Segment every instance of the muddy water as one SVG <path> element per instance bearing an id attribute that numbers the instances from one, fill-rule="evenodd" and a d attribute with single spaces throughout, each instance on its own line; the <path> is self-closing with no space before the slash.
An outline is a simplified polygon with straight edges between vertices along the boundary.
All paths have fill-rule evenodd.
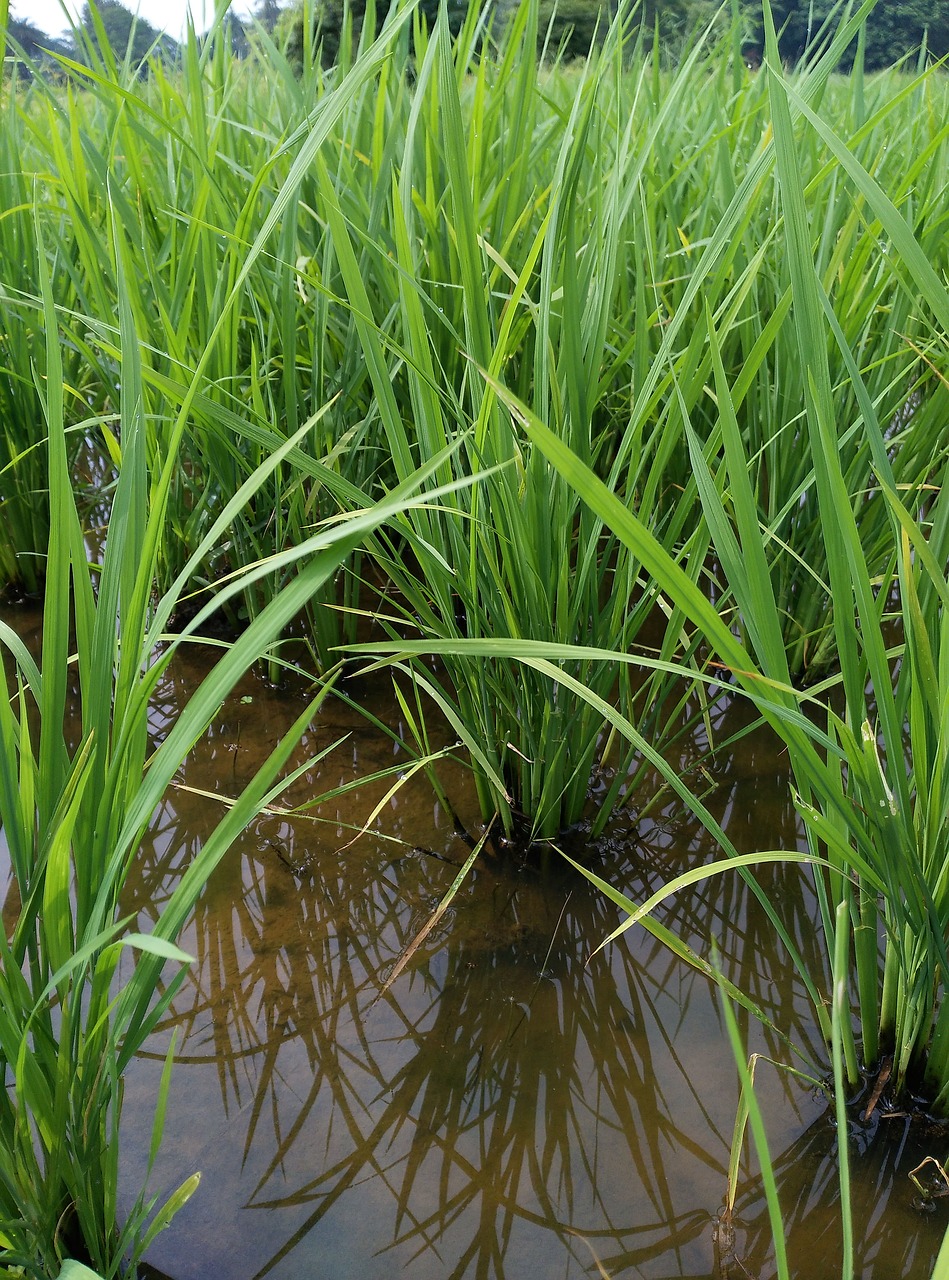
<path id="1" fill-rule="evenodd" d="M 124 1168 L 130 1192 L 139 1186 L 147 1161 L 154 1096 L 172 1034 L 178 1051 L 156 1188 L 202 1170 L 201 1189 L 149 1254 L 154 1267 L 177 1280 L 460 1278 L 738 1277 L 773 1275 L 767 1216 L 754 1159 L 743 1162 L 733 1241 L 717 1231 L 738 1094 L 736 1068 L 710 984 L 639 929 L 593 954 L 621 916 L 556 854 L 526 862 L 512 853 L 483 856 L 447 911 L 389 987 L 385 982 L 450 886 L 468 850 L 422 778 L 387 798 L 391 780 L 301 814 L 265 814 L 235 845 L 210 883 L 181 941 L 196 960 L 166 1022 L 126 1080 Z M 145 929 L 222 811 L 213 795 L 235 795 L 299 711 L 299 702 L 249 677 L 226 704 L 154 823 L 126 904 Z M 756 1075 L 787 1221 L 794 1275 L 818 1279 L 839 1275 L 835 1134 L 822 1096 L 763 1062 Z M 864 1125 L 854 1111 L 860 1275 L 875 1280 L 928 1276 L 948 1214 L 914 1210 L 908 1172 L 936 1140 L 879 1111 Z M 727 874 L 666 905 L 659 917 L 704 955 L 713 937 L 727 972 L 819 1067 L 824 1061 L 805 997 L 775 945 L 773 929 L 738 876 Z M 791 847 L 800 842 L 782 759 L 759 733 L 743 740 L 707 779 L 709 804 L 740 849 Z M 677 804 L 660 800 L 648 816 L 625 815 L 592 852 L 578 833 L 570 848 L 596 858 L 597 873 L 638 900 L 692 862 L 715 857 L 709 841 Z M 339 745 L 296 784 L 282 803 L 289 808 L 408 757 L 347 707 L 333 702 L 316 717 L 301 752 Z M 813 904 L 794 869 L 777 868 L 767 881 L 814 972 L 820 972 Z M 198 652 L 177 665 L 154 709 L 158 737 L 205 669 Z M 475 831 L 474 797 L 460 766 L 439 768 L 457 814 Z M 743 1015 L 740 1023 L 748 1046 L 786 1063 L 788 1047 Z M 352 687 L 354 694 L 396 724 L 385 687 Z M 384 800 L 371 834 L 351 833 Z M 735 725 L 724 712 L 718 730 L 725 738 Z"/>

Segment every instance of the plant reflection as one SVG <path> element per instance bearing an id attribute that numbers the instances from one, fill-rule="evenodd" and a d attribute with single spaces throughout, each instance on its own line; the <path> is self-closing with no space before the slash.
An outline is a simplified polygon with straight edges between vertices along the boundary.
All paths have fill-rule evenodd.
<path id="1" fill-rule="evenodd" d="M 865 1122 L 861 1108 L 865 1098 L 852 1105 L 849 1137 L 854 1165 L 853 1200 L 855 1239 L 854 1273 L 866 1280 L 892 1280 L 893 1276 L 931 1276 L 946 1225 L 945 1207 L 922 1208 L 907 1174 L 932 1149 L 945 1151 L 946 1128 L 930 1129 L 901 1115 L 884 1113 Z M 792 1275 L 838 1276 L 841 1272 L 840 1185 L 837 1174 L 836 1133 L 828 1112 L 811 1125 L 775 1160 Z M 767 1209 L 758 1179 L 748 1179 L 736 1205 L 734 1246 L 722 1258 L 722 1280 L 756 1273 L 773 1255 Z"/>
<path id="2" fill-rule="evenodd" d="M 723 1193 L 736 1097 L 733 1068 L 708 984 L 643 934 L 590 958 L 590 952 L 617 924 L 615 909 L 558 861 L 520 866 L 485 857 L 396 983 L 377 999 L 386 976 L 444 894 L 468 849 L 433 818 L 428 792 L 414 783 L 399 795 L 391 826 L 405 835 L 420 831 L 409 850 L 367 837 L 340 852 L 336 824 L 320 828 L 279 816 L 263 818 L 208 887 L 183 942 L 197 960 L 154 1049 L 157 1063 L 174 1025 L 179 1035 L 178 1098 L 167 1123 L 188 1135 L 180 1157 L 205 1169 L 204 1197 L 218 1196 L 213 1215 L 233 1233 L 224 1244 L 227 1277 L 299 1275 L 317 1257 L 334 1277 L 411 1268 L 413 1278 L 587 1273 L 593 1253 L 611 1273 L 698 1274 L 711 1255 L 711 1217 Z M 726 963 L 783 1025 L 807 1005 L 791 992 L 745 884 L 727 876 L 667 910 L 681 934 L 717 938 Z M 603 842 L 604 873 L 635 897 L 651 892 L 677 864 L 715 854 L 692 821 L 670 809 Z M 146 923 L 199 844 L 206 798 L 181 790 L 156 827 L 128 904 Z M 238 699 L 221 710 L 227 732 L 212 730 L 193 768 L 205 789 L 228 793 L 254 764 L 246 724 L 240 753 L 225 748 L 237 735 Z M 179 1279 L 225 1271 L 207 1256 L 197 1208 L 155 1260 Z M 302 780 L 293 798 L 348 781 L 367 753 L 345 745 L 334 774 Z M 254 751 L 267 751 L 279 728 L 279 706 L 255 688 Z M 346 729 L 339 721 L 313 729 L 309 750 Z M 341 829 L 372 805 L 363 794 L 355 808 L 335 815 Z M 790 1086 L 783 1100 L 797 1132 L 803 1124 Z"/>
<path id="3" fill-rule="evenodd" d="M 412 842 L 409 848 L 368 835 L 350 845 L 348 827 L 380 797 L 362 795 L 321 827 L 277 815 L 262 818 L 207 888 L 182 944 L 197 957 L 189 980 L 129 1089 L 149 1090 L 173 1028 L 180 1044 L 168 1133 L 179 1136 L 178 1163 L 204 1169 L 204 1186 L 153 1260 L 177 1280 L 204 1277 L 389 1276 L 402 1270 L 414 1279 L 589 1274 L 600 1263 L 609 1275 L 710 1276 L 714 1214 L 722 1199 L 737 1098 L 736 1072 L 709 982 L 638 930 L 591 959 L 591 951 L 617 925 L 616 910 L 552 854 L 546 866 L 484 857 L 396 982 L 379 997 L 387 975 L 440 901 L 469 850 L 436 811 L 424 783 L 411 782 L 399 796 L 388 827 Z M 814 1062 L 821 1059 L 806 1000 L 748 887 L 738 876 L 721 876 L 663 907 L 662 920 L 705 955 L 714 937 L 723 969 Z M 716 852 L 698 824 L 671 805 L 614 828 L 600 844 L 600 873 L 633 898 L 643 899 L 688 863 L 712 860 Z M 834 1203 L 833 1156 L 816 1150 L 824 1105 L 774 1071 L 763 1088 L 796 1231 L 811 1231 L 815 1203 Z M 794 847 L 799 836 L 785 776 L 765 741 L 755 737 L 735 746 L 743 758 L 708 800 L 737 844 Z M 199 846 L 208 799 L 182 789 L 157 823 L 127 906 L 147 921 Z M 228 732 L 211 732 L 192 766 L 202 788 L 227 794 L 280 731 L 280 698 L 254 686 L 253 732 L 239 726 L 240 698 L 221 710 Z M 819 974 L 812 908 L 796 868 L 769 867 L 768 893 L 781 898 L 789 931 Z M 318 776 L 301 779 L 293 803 L 391 760 L 392 743 L 347 742 Z M 752 1274 L 768 1255 L 766 1218 L 753 1182 L 741 1201 L 742 1257 Z M 785 1062 L 789 1051 L 780 1036 L 745 1020 L 742 1031 L 749 1046 Z M 305 749 L 318 749 L 350 727 L 338 709 L 333 723 L 315 725 Z M 224 745 L 242 733 L 240 753 Z"/>

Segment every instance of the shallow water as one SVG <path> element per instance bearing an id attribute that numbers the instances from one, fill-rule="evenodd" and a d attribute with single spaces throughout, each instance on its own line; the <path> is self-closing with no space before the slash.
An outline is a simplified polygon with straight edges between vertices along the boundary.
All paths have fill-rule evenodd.
<path id="1" fill-rule="evenodd" d="M 745 1157 L 731 1249 L 716 1240 L 738 1094 L 736 1069 L 712 986 L 637 927 L 596 955 L 620 913 L 554 853 L 527 861 L 511 853 L 483 855 L 450 907 L 388 988 L 386 980 L 445 894 L 469 850 L 419 777 L 386 801 L 373 834 L 352 836 L 392 781 L 323 806 L 320 824 L 299 816 L 265 815 L 235 845 L 210 883 L 181 941 L 196 960 L 169 1018 L 127 1076 L 123 1164 L 130 1191 L 138 1187 L 147 1162 L 154 1096 L 172 1033 L 179 1048 L 155 1189 L 202 1170 L 202 1187 L 149 1254 L 153 1266 L 179 1280 L 498 1277 L 763 1277 L 773 1274 L 767 1217 L 754 1161 Z M 299 710 L 299 702 L 249 677 L 227 702 L 155 822 L 127 896 L 144 929 L 222 811 L 212 794 L 235 795 Z M 834 1129 L 822 1096 L 763 1062 L 756 1077 L 787 1219 L 794 1275 L 817 1278 L 840 1275 Z M 936 1140 L 879 1111 L 863 1125 L 854 1112 L 860 1276 L 878 1280 L 928 1276 L 948 1216 L 943 1202 L 928 1216 L 913 1208 L 908 1172 Z M 731 871 L 664 905 L 659 917 L 705 956 L 713 937 L 726 971 L 819 1067 L 824 1061 L 805 998 L 748 888 Z M 707 801 L 740 849 L 792 847 L 800 841 L 782 760 L 759 732 L 719 759 Z M 620 818 L 593 853 L 598 873 L 636 900 L 714 849 L 698 824 L 675 804 L 659 802 L 650 816 Z M 318 715 L 301 751 L 312 753 L 343 737 L 331 756 L 294 785 L 288 807 L 406 757 L 351 710 L 334 702 Z M 819 971 L 813 908 L 795 868 L 775 868 L 767 881 L 814 971 Z M 198 649 L 167 678 L 153 715 L 158 737 L 205 668 Z M 473 794 L 459 765 L 439 769 L 456 810 L 474 831 Z M 787 1063 L 790 1050 L 743 1013 L 740 1024 L 749 1047 Z M 393 714 L 385 686 L 353 687 L 383 718 Z M 718 728 L 723 737 L 735 726 L 729 711 Z M 570 850 L 591 855 L 578 832 Z"/>

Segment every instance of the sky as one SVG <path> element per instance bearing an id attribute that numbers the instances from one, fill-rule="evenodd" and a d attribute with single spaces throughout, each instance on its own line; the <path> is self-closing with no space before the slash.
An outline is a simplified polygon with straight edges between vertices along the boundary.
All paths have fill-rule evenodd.
<path id="1" fill-rule="evenodd" d="M 68 26 L 68 20 L 64 15 L 61 0 L 11 0 L 10 9 L 12 16 L 21 20 L 29 20 L 49 35 L 60 35 Z M 158 30 L 164 30 L 177 39 L 184 29 L 189 0 L 139 0 L 137 7 L 139 14 Z M 205 29 L 213 18 L 214 0 L 190 0 L 190 6 L 198 31 Z M 74 16 L 81 9 L 83 0 L 66 0 L 66 6 Z M 239 14 L 246 13 L 250 5 L 235 2 L 234 9 Z M 136 0 L 123 0 L 127 7 L 136 10 Z"/>

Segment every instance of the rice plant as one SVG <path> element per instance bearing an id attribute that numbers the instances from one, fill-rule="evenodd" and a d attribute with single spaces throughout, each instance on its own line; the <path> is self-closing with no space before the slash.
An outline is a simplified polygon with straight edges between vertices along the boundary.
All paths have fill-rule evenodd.
<path id="1" fill-rule="evenodd" d="M 153 751 L 148 738 L 149 696 L 188 634 L 169 637 L 165 628 L 187 575 L 153 604 L 154 567 L 163 515 L 161 499 L 148 508 L 141 388 L 130 310 L 123 308 L 123 466 L 111 513 L 104 560 L 94 586 L 67 474 L 54 308 L 44 277 L 50 377 L 46 398 L 54 519 L 47 562 L 42 658 L 38 665 L 5 623 L 0 632 L 14 674 L 14 698 L 0 703 L 4 748 L 0 778 L 2 821 L 21 904 L 13 935 L 0 941 L 2 1004 L 0 1053 L 6 1085 L 1 1116 L 0 1226 L 5 1264 L 56 1273 L 61 1259 L 77 1252 L 108 1277 L 126 1272 L 198 1185 L 194 1175 L 161 1203 L 143 1190 L 122 1223 L 117 1221 L 118 1142 L 124 1065 L 149 1034 L 181 983 L 182 968 L 159 995 L 157 981 L 165 963 L 189 960 L 173 943 L 208 875 L 241 829 L 286 783 L 274 780 L 329 686 L 320 689 L 209 837 L 170 896 L 151 934 L 128 933 L 120 893 L 144 831 L 180 763 L 241 674 L 267 651 L 308 593 L 326 579 L 367 530 L 398 508 L 398 499 L 312 538 L 289 554 L 307 556 L 306 567 L 224 654 L 190 700 L 159 747 Z M 64 727 L 68 677 L 74 665 L 81 711 L 81 740 L 71 742 Z M 220 536 L 235 508 L 250 499 L 264 472 L 240 490 L 208 536 Z M 150 1165 L 160 1144 L 171 1060 L 170 1053 L 157 1106 Z M 70 617 L 75 619 L 75 655 L 71 660 Z M 126 949 L 139 957 L 118 969 Z M 194 620 L 198 627 L 214 604 Z"/>
<path id="2" fill-rule="evenodd" d="M 685 423 L 713 450 L 717 435 L 706 313 L 711 310 L 747 458 L 793 680 L 814 681 L 833 659 L 832 598 L 808 443 L 795 394 L 806 374 L 788 317 L 792 290 L 763 128 L 768 84 L 731 60 L 731 45 L 699 45 L 672 71 L 620 14 L 604 46 L 584 68 L 536 65 L 536 12 L 525 4 L 504 32 L 473 9 L 453 46 L 445 26 L 416 34 L 411 76 L 401 35 L 330 120 L 322 105 L 352 53 L 331 73 L 308 61 L 297 67 L 268 45 L 268 76 L 232 57 L 224 40 L 186 41 L 180 67 L 139 78 L 117 63 L 64 64 L 66 86 L 38 83 L 10 115 L 20 150 L 11 168 L 48 176 L 50 231 L 86 322 L 75 335 L 88 403 L 106 419 L 117 403 L 116 266 L 108 226 L 114 209 L 146 285 L 130 301 L 145 348 L 143 365 L 150 457 L 167 454 L 171 417 L 201 368 L 170 497 L 161 581 L 169 584 L 237 486 L 304 421 L 312 421 L 295 454 L 196 569 L 193 590 L 207 592 L 223 573 L 294 545 L 325 515 L 361 506 L 466 431 L 453 474 L 510 463 L 455 512 L 407 519 L 398 536 L 372 544 L 372 567 L 344 572 L 305 613 L 316 666 L 324 668 L 381 586 L 377 620 L 395 643 L 529 637 L 615 649 L 651 641 L 667 658 L 680 633 L 676 618 L 657 630 L 658 607 L 636 561 L 511 430 L 480 367 L 552 425 L 697 575 L 706 550 Z M 597 769 L 624 777 L 629 759 L 601 762 L 600 719 L 498 657 L 448 656 L 439 680 L 404 648 L 413 675 L 458 723 L 479 779 L 485 817 L 500 808 L 505 826 L 546 834 L 577 821 Z M 941 447 L 939 393 L 925 320 L 874 251 L 873 231 L 812 138 L 797 155 L 820 232 L 818 265 L 879 421 L 890 424 L 894 479 L 901 491 L 925 485 Z M 836 117 L 852 123 L 854 151 L 907 211 L 935 261 L 945 252 L 940 198 L 945 172 L 944 90 L 937 80 L 866 79 L 859 99 L 822 71 L 821 92 Z M 887 517 L 863 434 L 841 438 L 849 486 L 866 494 L 857 514 L 871 574 L 888 573 Z M 657 674 L 647 690 L 595 663 L 569 668 L 661 737 L 680 691 Z M 230 604 L 234 624 L 253 618 L 281 583 L 263 574 Z M 828 339 L 829 374 L 844 413 L 855 410 L 846 362 Z M 239 280 L 239 302 L 220 320 L 227 296 Z M 377 21 L 370 11 L 360 39 L 366 47 Z M 249 273 L 241 270 L 249 244 L 259 246 Z M 898 161 L 908 151 L 919 157 L 905 174 Z M 95 435 L 115 452 L 107 422 Z"/>
<path id="3" fill-rule="evenodd" d="M 549 152 L 534 93 L 538 72 L 523 58 L 515 75 L 482 59 L 467 80 L 451 70 L 445 33 L 436 31 L 415 87 L 413 124 L 392 189 L 389 235 L 377 235 L 364 204 L 323 188 L 331 237 L 397 468 L 470 423 L 472 444 L 461 463 L 515 461 L 473 495 L 470 511 L 412 528 L 382 556 L 385 591 L 378 617 L 393 639 L 374 651 L 397 656 L 457 729 L 475 762 L 485 818 L 499 808 L 507 831 L 526 813 L 528 832 L 547 836 L 578 819 L 598 756 L 602 723 L 563 691 L 510 666 L 503 651 L 526 640 L 576 646 L 565 670 L 616 704 L 658 745 L 674 699 L 671 680 L 656 673 L 645 695 L 625 672 L 579 652 L 637 647 L 663 607 L 663 583 L 650 583 L 635 556 L 561 490 L 531 443 L 513 440 L 495 395 L 510 390 L 635 511 L 697 581 L 708 547 L 692 450 L 720 448 L 711 327 L 726 376 L 775 601 L 786 682 L 808 683 L 826 671 L 836 652 L 832 575 L 799 394 L 808 366 L 788 318 L 793 292 L 774 182 L 774 149 L 761 135 L 766 81 L 731 83 L 725 58 L 699 50 L 672 76 L 634 57 L 629 68 L 619 19 L 600 61 L 568 80 L 543 83 L 548 97 L 565 90 L 556 154 Z M 945 447 L 940 427 L 944 391 L 924 357 L 931 331 L 894 271 L 869 259 L 876 241 L 818 143 L 797 163 L 822 230 L 819 266 L 846 345 L 830 329 L 823 340 L 839 413 L 873 412 L 886 425 L 895 483 L 902 493 L 923 492 Z M 867 437 L 856 425 L 838 444 L 872 578 L 893 573 L 891 527 Z M 879 142 L 900 102 L 921 102 L 932 78 L 924 77 L 859 118 L 856 140 L 889 183 L 898 180 Z M 524 240 L 525 220 L 505 233 L 509 183 L 529 184 L 535 147 L 554 177 L 538 198 L 534 241 Z M 941 189 L 947 136 L 940 125 L 913 177 L 925 205 Z M 529 143 L 501 183 L 493 164 L 511 120 Z M 809 73 L 812 94 L 834 95 L 828 60 Z M 694 107 L 688 89 L 702 76 L 715 86 L 710 108 Z M 674 614 L 657 649 L 666 661 L 682 634 Z M 421 654 L 438 655 L 445 679 L 418 664 Z M 527 39 L 527 8 L 508 39 Z M 484 389 L 472 377 L 473 364 L 485 371 Z"/>
<path id="4" fill-rule="evenodd" d="M 298 445 L 306 423 L 235 491 L 168 590 L 157 591 L 157 572 L 176 457 L 170 451 L 160 470 L 150 469 L 141 345 L 126 282 L 135 266 L 117 216 L 113 221 L 118 297 L 121 463 L 101 566 L 89 564 L 69 470 L 59 326 L 37 208 L 36 218 L 46 378 L 36 383 L 45 418 L 51 521 L 46 561 L 42 654 L 37 662 L 6 623 L 0 629 L 13 697 L 0 699 L 0 817 L 21 902 L 11 937 L 0 939 L 0 1058 L 4 1079 L 0 1117 L 0 1234 L 3 1264 L 53 1276 L 73 1254 L 86 1259 L 107 1279 L 128 1271 L 198 1185 L 194 1174 L 163 1200 L 143 1188 L 122 1222 L 118 1218 L 118 1148 L 124 1067 L 162 1015 L 180 984 L 187 959 L 174 942 L 210 872 L 243 827 L 288 781 L 278 778 L 299 735 L 330 687 L 323 685 L 217 825 L 169 897 L 151 934 L 129 933 L 121 902 L 122 888 L 142 836 L 177 769 L 240 675 L 267 653 L 289 621 L 372 529 L 399 510 L 426 475 L 424 471 L 386 501 L 318 532 L 275 559 L 275 569 L 302 559 L 304 566 L 221 657 L 156 748 L 148 741 L 149 700 L 164 670 L 210 614 L 243 588 L 241 577 L 222 588 L 185 631 L 173 636 L 166 630 L 195 565 Z M 169 1052 L 156 1109 L 149 1169 L 160 1146 L 173 1054 Z M 64 718 L 71 685 L 80 707 L 78 741 Z M 180 966 L 161 992 L 157 979 L 168 961 Z M 343 98 L 360 82 L 358 73 L 336 91 Z M 175 427 L 180 441 L 188 413 L 183 403 Z M 259 564 L 246 569 L 249 580 L 271 569 Z"/>
<path id="5" fill-rule="evenodd" d="M 206 870 L 272 784 L 262 775 L 183 881 L 113 1007 L 108 997 L 122 943 L 118 898 L 126 866 L 173 770 L 243 664 L 282 659 L 272 643 L 300 621 L 320 671 L 366 626 L 374 638 L 353 651 L 395 668 L 405 721 L 426 757 L 431 717 L 446 721 L 474 767 L 484 819 L 498 813 L 504 833 L 549 838 L 589 813 L 591 781 L 601 792 L 595 831 L 653 769 L 722 836 L 729 865 L 749 877 L 806 981 L 828 1046 L 841 904 L 851 931 L 858 1023 L 836 1022 L 846 1079 L 892 1056 L 894 1088 L 920 1084 L 939 1111 L 949 1111 L 949 1014 L 946 1010 L 948 589 L 946 192 L 949 158 L 945 79 L 933 71 L 838 80 L 832 68 L 868 12 L 867 0 L 811 65 L 783 73 L 772 32 L 763 73 L 747 75 L 732 46 L 701 42 L 673 69 L 618 14 L 603 47 L 583 66 L 537 65 L 537 5 L 523 4 L 503 33 L 474 9 L 454 42 L 444 15 L 430 33 L 405 9 L 379 25 L 373 9 L 333 72 L 265 46 L 269 75 L 232 57 L 223 40 L 186 41 L 180 66 L 143 77 L 107 56 L 61 62 L 63 81 L 7 91 L 0 142 L 0 582 L 47 593 L 42 662 L 4 630 L 14 699 L 3 707 L 3 824 L 21 888 L 22 915 L 3 957 L 5 1097 L 5 1235 L 12 1260 L 54 1272 L 74 1240 L 104 1274 L 114 1274 L 168 1215 L 142 1198 L 125 1229 L 115 1224 L 114 1151 L 122 1064 L 168 1006 L 153 986 Z M 788 747 L 813 878 L 827 954 L 806 964 L 791 929 L 665 755 L 674 726 L 703 711 L 708 690 L 747 697 Z M 181 641 L 165 639 L 173 618 L 193 635 L 214 609 L 246 629 L 167 741 L 149 757 L 145 719 L 149 693 Z M 70 477 L 79 446 L 97 451 L 117 478 L 102 568 L 89 569 Z M 75 673 L 84 719 L 78 744 L 63 735 L 67 672 Z"/>
<path id="6" fill-rule="evenodd" d="M 672 118 L 689 82 L 689 63 L 664 99 L 653 127 L 641 141 L 616 100 L 625 78 L 623 17 L 617 19 L 600 61 L 579 78 L 553 148 L 538 118 L 538 69 L 517 48 L 533 48 L 536 13 L 527 5 L 520 11 L 497 69 L 483 59 L 469 78 L 441 23 L 418 71 L 414 115 L 390 198 L 393 249 L 385 254 L 361 211 L 341 205 L 327 181 L 322 192 L 333 242 L 398 475 L 464 429 L 465 448 L 455 456 L 461 474 L 483 466 L 488 472 L 465 508 L 403 522 L 404 543 L 392 542 L 378 555 L 386 581 L 376 617 L 393 639 L 373 652 L 397 654 L 414 681 L 457 730 L 473 761 L 485 819 L 498 810 L 505 831 L 546 837 L 579 820 L 604 747 L 602 715 L 559 684 L 517 668 L 504 650 L 526 638 L 602 649 L 634 646 L 659 616 L 635 558 L 583 507 L 537 451 L 518 442 L 494 389 L 495 378 L 513 382 L 580 455 L 608 473 L 617 490 L 655 492 L 663 485 L 664 444 L 637 451 L 651 408 L 615 433 L 611 397 L 630 375 L 629 313 L 618 316 L 617 271 L 641 179 L 663 124 Z M 598 660 L 579 660 L 563 669 L 622 706 L 660 740 L 679 693 L 658 671 L 646 689 Z M 529 223 L 510 199 L 543 172 L 543 157 L 553 178 L 535 197 Z M 352 240 L 354 231 L 376 282 L 392 284 L 380 308 L 370 294 Z M 513 126 L 535 151 L 498 171 Z M 682 513 L 663 518 L 663 535 L 672 546 L 684 526 Z M 499 139 L 496 146 L 469 145 L 462 119 L 473 112 L 474 139 Z M 619 753 L 614 800 L 626 780 L 629 752 Z M 433 674 L 418 657 L 436 654 L 444 674 Z M 635 315 L 647 329 L 655 322 L 642 301 Z M 589 155 L 598 156 L 602 171 L 589 171 Z M 398 399 L 404 379 L 410 415 Z"/>
<path id="7" fill-rule="evenodd" d="M 819 135 L 829 152 L 825 179 L 850 182 L 893 247 L 895 277 L 922 301 L 934 344 L 949 330 L 949 295 L 903 215 L 813 106 L 819 94 L 821 65 L 793 84 L 782 73 L 771 48 L 767 70 L 774 136 L 762 154 L 777 165 L 784 241 L 792 280 L 794 333 L 804 377 L 801 406 L 827 554 L 839 674 L 808 697 L 794 691 L 765 529 L 761 526 L 735 406 L 714 321 L 706 323 L 721 434 L 704 445 L 686 420 L 686 431 L 700 499 L 726 591 L 716 608 L 683 572 L 637 516 L 540 420 L 509 398 L 528 435 L 630 548 L 711 645 L 734 686 L 751 699 L 787 746 L 813 863 L 825 940 L 837 937 L 836 919 L 842 903 L 852 930 L 859 1031 L 841 1018 L 842 1069 L 852 1086 L 859 1076 L 858 1038 L 865 1069 L 891 1058 L 894 1090 L 923 1085 L 937 1113 L 949 1104 L 945 1066 L 946 878 L 945 714 L 947 677 L 945 646 L 947 535 L 941 461 L 930 490 L 911 492 L 908 505 L 894 478 L 885 423 L 881 424 L 854 356 L 823 288 L 813 253 L 815 233 L 797 155 L 797 131 Z M 849 484 L 839 439 L 850 431 L 864 436 L 889 527 L 888 575 L 869 569 L 856 514 L 866 495 Z M 850 391 L 859 413 L 852 423 L 839 419 L 827 351 L 832 338 L 849 370 Z M 806 976 L 829 1044 L 832 1029 L 821 992 L 841 980 L 829 951 L 823 973 Z M 891 589 L 899 593 L 900 611 L 893 617 Z M 739 619 L 744 642 L 728 623 Z"/>
<path id="8" fill-rule="evenodd" d="M 35 80 L 24 102 L 8 104 L 18 148 L 9 167 L 26 188 L 41 178 L 50 202 L 45 234 L 68 263 L 83 342 L 76 352 L 85 374 L 85 401 L 107 419 L 90 443 L 114 459 L 117 449 L 106 415 L 115 412 L 120 392 L 116 326 L 117 266 L 110 222 L 119 220 L 142 283 L 129 302 L 143 343 L 142 370 L 149 458 L 159 466 L 170 451 L 180 460 L 170 488 L 167 531 L 158 565 L 162 585 L 170 584 L 234 492 L 269 454 L 310 421 L 294 448 L 297 462 L 274 469 L 256 502 L 234 518 L 227 540 L 207 546 L 202 564 L 196 565 L 192 589 L 206 597 L 220 576 L 300 542 L 324 517 L 370 501 L 362 486 L 380 464 L 357 421 L 369 411 L 358 385 L 365 379 L 347 349 L 319 274 L 320 237 L 309 234 L 307 175 L 314 153 L 343 130 L 362 94 L 338 95 L 328 86 L 308 100 L 290 73 L 274 79 L 256 77 L 212 35 L 208 42 L 186 41 L 174 77 L 155 66 L 147 79 L 91 51 L 87 66 L 66 61 L 67 85 Z M 234 623 L 252 619 L 282 585 L 277 573 L 257 578 L 230 607 Z M 339 639 L 338 613 L 306 604 L 319 666 L 329 666 L 328 643 Z M 364 89 L 384 59 L 379 47 L 353 70 L 354 82 Z M 171 421 L 187 397 L 190 429 L 178 446 L 172 440 Z M 11 201 L 10 229 L 32 226 Z M 335 604 L 337 591 L 328 583 L 326 597 Z M 272 83 L 269 98 L 255 91 Z"/>
<path id="9" fill-rule="evenodd" d="M 49 529 L 49 500 L 46 471 L 46 446 L 41 397 L 35 379 L 45 377 L 45 352 L 36 301 L 39 289 L 36 277 L 37 247 L 32 210 L 38 205 L 45 207 L 44 234 L 60 245 L 51 265 L 55 291 L 65 312 L 76 298 L 71 276 L 74 270 L 73 256 L 60 242 L 61 221 L 47 185 L 39 175 L 31 175 L 23 166 L 20 89 L 13 85 L 2 102 L 3 124 L 0 134 L 0 202 L 6 214 L 0 221 L 0 589 L 38 594 L 43 578 L 43 561 Z M 71 341 L 63 349 L 64 378 L 71 397 L 83 401 L 89 380 L 78 345 Z M 82 441 L 74 434 L 68 441 L 69 459 L 75 459 Z"/>

